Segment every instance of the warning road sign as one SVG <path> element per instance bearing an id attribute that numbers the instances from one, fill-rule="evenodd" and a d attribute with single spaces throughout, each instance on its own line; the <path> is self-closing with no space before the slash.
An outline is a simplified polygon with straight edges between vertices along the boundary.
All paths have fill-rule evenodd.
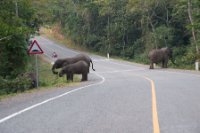
<path id="1" fill-rule="evenodd" d="M 36 40 L 34 40 L 31 45 L 28 51 L 29 54 L 43 54 L 44 52 L 43 51 Z"/>

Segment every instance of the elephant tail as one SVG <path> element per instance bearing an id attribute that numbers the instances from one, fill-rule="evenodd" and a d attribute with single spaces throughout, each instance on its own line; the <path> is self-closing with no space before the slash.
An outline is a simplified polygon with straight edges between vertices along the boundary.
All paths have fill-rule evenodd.
<path id="1" fill-rule="evenodd" d="M 93 63 L 91 59 L 90 62 L 91 62 L 93 71 L 95 71 L 94 67 L 93 69 Z"/>

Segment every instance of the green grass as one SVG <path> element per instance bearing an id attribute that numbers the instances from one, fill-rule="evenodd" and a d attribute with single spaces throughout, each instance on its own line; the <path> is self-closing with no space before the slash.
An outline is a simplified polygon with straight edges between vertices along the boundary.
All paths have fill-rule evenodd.
<path id="1" fill-rule="evenodd" d="M 18 91 L 15 93 L 11 93 L 7 94 L 7 93 L 0 95 L 0 100 L 3 99 L 18 95 L 18 94 L 25 93 L 31 93 L 35 91 L 37 91 L 41 89 L 50 89 L 60 87 L 64 87 L 76 85 L 80 83 L 81 75 L 75 75 L 74 77 L 74 81 L 68 81 L 66 80 L 66 76 L 60 77 L 57 76 L 59 75 L 54 75 L 51 70 L 51 63 L 50 65 L 47 61 L 46 63 L 40 56 L 40 58 L 38 62 L 39 78 L 39 88 L 35 89 L 37 88 L 29 89 L 25 89 L 25 91 Z M 34 65 L 34 61 L 31 61 L 30 64 L 30 70 L 35 71 L 33 70 Z M 60 69 L 56 70 L 59 71 L 59 70 Z M 32 59 L 34 59 L 33 57 Z"/>

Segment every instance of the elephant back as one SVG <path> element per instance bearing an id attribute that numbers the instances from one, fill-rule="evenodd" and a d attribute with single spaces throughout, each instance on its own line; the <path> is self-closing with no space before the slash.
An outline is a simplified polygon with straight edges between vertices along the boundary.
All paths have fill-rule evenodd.
<path id="1" fill-rule="evenodd" d="M 156 63 L 162 61 L 160 60 L 164 60 L 163 59 L 165 55 L 164 55 L 162 50 L 160 49 L 154 49 L 150 51 L 148 55 L 149 59 L 153 62 Z"/>
<path id="2" fill-rule="evenodd" d="M 166 48 L 161 48 L 161 49 L 167 56 L 171 58 L 173 53 L 173 50 L 171 48 L 165 47 Z"/>
<path id="3" fill-rule="evenodd" d="M 80 61 L 79 61 L 73 64 L 69 65 L 69 68 L 73 70 L 74 72 L 78 74 L 83 73 L 88 73 L 89 68 L 88 70 L 89 67 L 87 63 L 88 62 L 86 62 L 82 60 Z"/>
<path id="4" fill-rule="evenodd" d="M 84 54 L 79 54 L 75 56 L 73 62 L 74 60 L 74 64 L 75 63 L 79 61 L 85 61 L 88 65 L 89 67 L 90 65 L 91 58 L 88 56 Z"/>

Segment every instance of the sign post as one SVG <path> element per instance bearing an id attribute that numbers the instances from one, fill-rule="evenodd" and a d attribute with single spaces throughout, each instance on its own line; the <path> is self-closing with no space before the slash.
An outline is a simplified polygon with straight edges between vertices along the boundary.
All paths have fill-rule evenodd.
<path id="1" fill-rule="evenodd" d="M 34 54 L 35 56 L 35 64 L 36 78 L 36 87 L 37 89 L 39 85 L 39 81 L 38 66 L 38 54 L 43 54 L 44 53 L 40 46 L 39 45 L 36 40 L 34 40 L 31 45 L 28 51 L 29 54 Z"/>
<path id="2" fill-rule="evenodd" d="M 35 63 L 36 77 L 36 87 L 37 89 L 39 85 L 39 81 L 38 83 L 39 80 L 38 69 L 38 56 L 39 55 L 35 54 Z"/>

